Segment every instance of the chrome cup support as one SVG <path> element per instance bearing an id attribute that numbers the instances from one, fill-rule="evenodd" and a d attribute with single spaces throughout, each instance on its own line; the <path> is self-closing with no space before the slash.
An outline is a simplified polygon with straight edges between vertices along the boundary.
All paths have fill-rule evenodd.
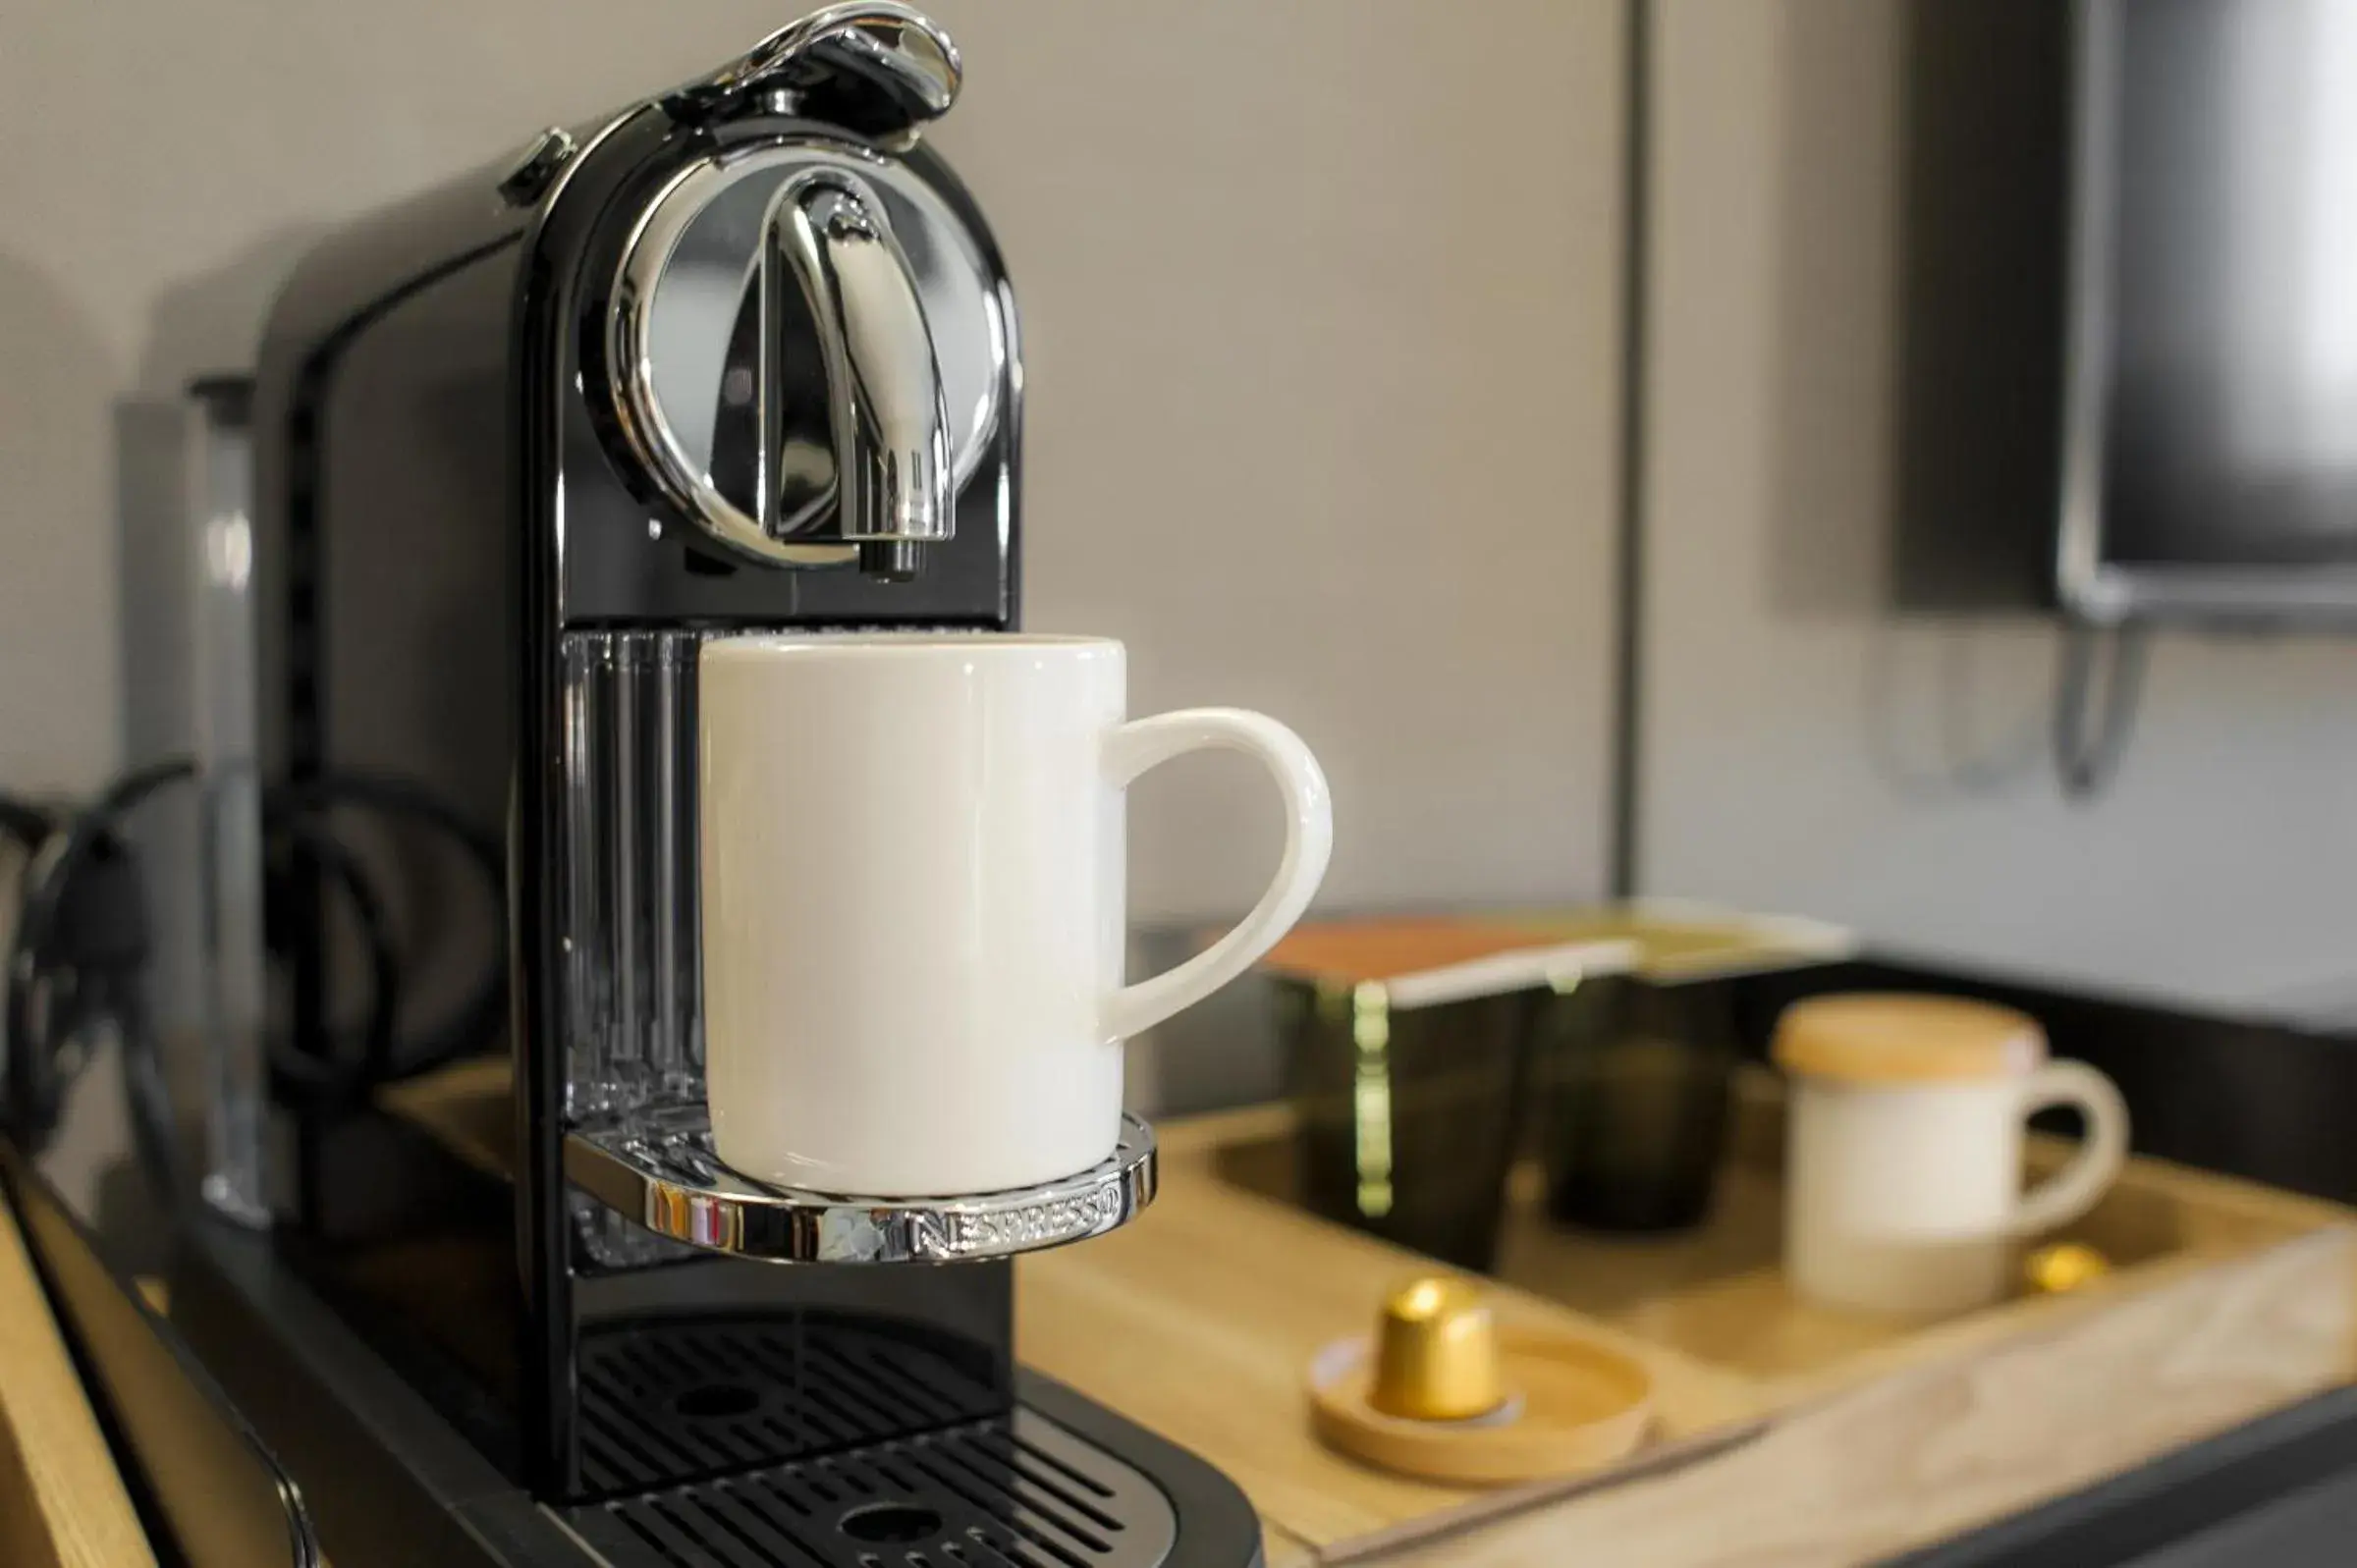
<path id="1" fill-rule="evenodd" d="M 566 1139 L 567 1179 L 609 1208 L 656 1234 L 706 1250 L 778 1263 L 938 1263 L 1014 1256 L 1102 1235 L 1130 1220 L 1153 1201 L 1159 1177 L 1155 1138 L 1148 1124 L 1125 1113 L 1114 1154 L 1085 1171 L 1033 1187 L 966 1196 L 885 1198 L 781 1188 L 741 1175 L 716 1159 L 705 1107 L 685 1105 L 644 1109 L 606 1123 L 577 1128 Z"/>

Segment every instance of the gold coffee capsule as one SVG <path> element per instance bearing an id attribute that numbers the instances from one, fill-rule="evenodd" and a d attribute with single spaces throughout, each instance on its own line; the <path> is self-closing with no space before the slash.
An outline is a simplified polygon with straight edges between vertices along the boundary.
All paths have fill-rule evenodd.
<path id="1" fill-rule="evenodd" d="M 2023 1260 L 2026 1286 L 2035 1294 L 2064 1294 L 2081 1288 L 2107 1275 L 2111 1271 L 2108 1259 L 2094 1248 L 2076 1243 L 2056 1243 L 2033 1249 Z"/>
<path id="2" fill-rule="evenodd" d="M 1383 1414 L 1420 1421 L 1455 1421 L 1489 1415 L 1507 1401 L 1497 1335 L 1490 1309 L 1473 1287 L 1461 1280 L 1435 1276 L 1416 1279 L 1398 1290 L 1384 1304 L 1378 1331 L 1375 1374 L 1367 1402 Z"/>
<path id="3" fill-rule="evenodd" d="M 1334 1340 L 1311 1358 L 1307 1380 L 1312 1426 L 1322 1440 L 1340 1453 L 1390 1471 L 1454 1486 L 1503 1486 L 1602 1468 L 1625 1456 L 1643 1441 L 1652 1418 L 1652 1377 L 1640 1361 L 1572 1329 L 1524 1326 L 1500 1328 L 1476 1288 L 1461 1280 L 1437 1276 L 1412 1280 L 1384 1301 L 1377 1334 Z"/>

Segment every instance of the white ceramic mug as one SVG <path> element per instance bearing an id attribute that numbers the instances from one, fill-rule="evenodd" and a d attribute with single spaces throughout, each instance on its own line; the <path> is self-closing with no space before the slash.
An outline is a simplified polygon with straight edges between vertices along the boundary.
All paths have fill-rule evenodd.
<path id="1" fill-rule="evenodd" d="M 1125 650 L 1102 638 L 975 633 L 823 633 L 725 637 L 703 645 L 698 698 L 703 992 L 709 1107 L 719 1158 L 759 1180 L 845 1194 L 906 1198 L 1000 1191 L 1072 1175 L 1111 1156 L 1119 1137 L 1124 1040 L 1201 1000 L 1248 968 L 1301 916 L 1327 868 L 1332 833 L 1326 780 L 1294 732 L 1257 713 L 1204 708 L 1125 722 Z M 1242 750 L 1266 765 L 1283 794 L 1287 843 L 1275 880 L 1245 919 L 1208 949 L 1159 976 L 1125 987 L 1125 784 L 1162 761 L 1205 747 Z"/>
<path id="2" fill-rule="evenodd" d="M 2094 1207 L 2118 1174 L 2127 1154 L 2129 1125 L 2125 1103 L 2108 1077 L 2082 1062 L 2047 1060 L 2044 1035 L 2034 1020 L 2008 1009 L 1947 997 L 1858 995 L 1816 998 L 1788 1009 L 1779 1024 L 1774 1054 L 1790 1078 L 1784 1258 L 1788 1282 L 1798 1294 L 1826 1305 L 1882 1312 L 1939 1315 L 1984 1306 L 2005 1294 L 2019 1240 L 2062 1226 Z M 2065 1105 L 2078 1107 L 2087 1128 L 2081 1148 L 2061 1169 L 2026 1195 L 2022 1190 L 2024 1123 L 2038 1109 Z"/>

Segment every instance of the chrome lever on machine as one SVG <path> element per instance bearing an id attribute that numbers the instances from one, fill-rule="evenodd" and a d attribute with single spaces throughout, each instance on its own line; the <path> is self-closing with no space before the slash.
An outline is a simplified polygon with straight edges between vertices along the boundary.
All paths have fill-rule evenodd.
<path id="1" fill-rule="evenodd" d="M 663 97 L 660 104 L 675 119 L 693 122 L 737 112 L 749 102 L 835 125 L 888 144 L 904 145 L 953 105 L 961 81 L 961 63 L 952 40 L 929 19 L 911 7 L 887 0 L 856 0 L 822 8 L 765 37 L 740 57 Z"/>

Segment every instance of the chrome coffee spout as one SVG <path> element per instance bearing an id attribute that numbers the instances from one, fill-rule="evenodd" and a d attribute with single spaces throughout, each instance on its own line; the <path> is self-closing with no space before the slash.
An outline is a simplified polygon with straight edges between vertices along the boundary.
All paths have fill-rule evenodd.
<path id="1" fill-rule="evenodd" d="M 824 370 L 832 445 L 834 536 L 857 549 L 861 569 L 892 579 L 915 575 L 924 546 L 951 538 L 955 523 L 948 410 L 923 299 L 876 191 L 840 168 L 819 168 L 789 180 L 769 205 L 756 263 L 759 311 L 757 522 L 766 537 L 791 529 L 796 508 L 788 490 L 801 488 L 789 417 L 787 354 L 795 350 L 789 324 L 806 320 L 814 331 Z"/>

